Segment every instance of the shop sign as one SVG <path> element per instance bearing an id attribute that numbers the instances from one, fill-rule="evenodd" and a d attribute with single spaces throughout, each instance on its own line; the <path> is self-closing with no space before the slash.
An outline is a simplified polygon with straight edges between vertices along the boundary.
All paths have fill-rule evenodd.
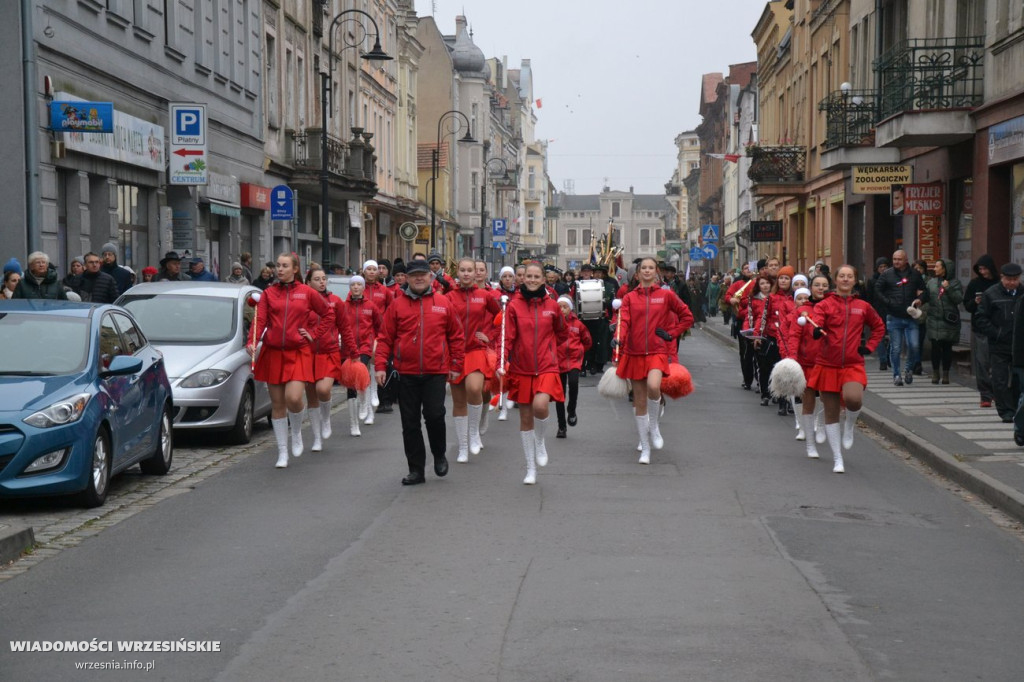
<path id="1" fill-rule="evenodd" d="M 58 100 L 50 102 L 50 128 L 53 132 L 114 133 L 114 111 L 113 104 L 109 102 L 63 101 Z"/>
<path id="2" fill-rule="evenodd" d="M 889 194 L 893 185 L 904 185 L 912 182 L 912 166 L 905 164 L 882 164 L 878 165 L 861 165 L 852 167 L 852 194 Z"/>
<path id="3" fill-rule="evenodd" d="M 217 201 L 232 205 L 236 207 L 240 206 L 240 187 L 236 177 L 214 172 L 208 172 L 208 184 L 198 188 L 198 195 L 203 199 Z"/>
<path id="4" fill-rule="evenodd" d="M 135 117 L 114 109 L 112 113 L 113 133 L 77 132 L 62 132 L 64 145 L 68 150 L 121 162 L 161 172 L 166 166 L 164 150 L 164 127 Z M 55 92 L 55 99 L 64 102 L 75 102 L 86 103 L 84 100 L 68 93 Z"/>
<path id="5" fill-rule="evenodd" d="M 941 215 L 920 215 L 918 222 L 918 256 L 927 263 L 931 264 L 941 257 L 940 241 L 941 237 Z"/>
<path id="6" fill-rule="evenodd" d="M 783 239 L 783 225 L 782 221 L 750 221 L 751 236 L 750 242 L 781 242 Z"/>
<path id="7" fill-rule="evenodd" d="M 989 132 L 988 159 L 990 165 L 1018 159 L 1024 157 L 1024 115 L 990 127 Z"/>
<path id="8" fill-rule="evenodd" d="M 900 198 L 902 198 L 902 211 L 899 211 L 904 215 L 942 215 L 944 211 L 944 185 L 940 183 L 930 184 L 910 184 L 902 186 L 902 196 L 897 196 L 901 193 L 899 187 L 893 187 L 893 200 L 892 205 L 894 214 L 898 214 L 897 208 L 900 204 Z"/>
<path id="9" fill-rule="evenodd" d="M 270 210 L 270 188 L 250 183 L 240 183 L 241 197 L 241 207 L 265 211 Z"/>

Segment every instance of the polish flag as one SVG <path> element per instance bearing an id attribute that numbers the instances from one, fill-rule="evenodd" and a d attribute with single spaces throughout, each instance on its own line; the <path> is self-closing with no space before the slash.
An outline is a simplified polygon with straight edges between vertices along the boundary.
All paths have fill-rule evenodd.
<path id="1" fill-rule="evenodd" d="M 536 106 L 538 109 L 542 108 L 542 99 L 538 98 L 537 100 L 536 98 Z"/>

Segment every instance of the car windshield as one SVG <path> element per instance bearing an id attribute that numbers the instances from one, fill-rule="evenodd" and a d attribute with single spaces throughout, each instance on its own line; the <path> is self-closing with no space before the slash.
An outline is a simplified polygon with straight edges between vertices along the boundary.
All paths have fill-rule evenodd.
<path id="1" fill-rule="evenodd" d="M 71 374 L 82 371 L 86 363 L 89 346 L 89 319 L 82 317 L 12 313 L 0 313 L 0 336 L 3 340 L 4 352 L 0 354 L 0 376 L 33 376 Z"/>
<path id="2" fill-rule="evenodd" d="M 118 302 L 134 315 L 140 327 L 149 340 L 155 343 L 208 345 L 226 342 L 234 336 L 236 325 L 236 300 L 232 298 L 167 294 L 134 296 L 129 293 Z"/>

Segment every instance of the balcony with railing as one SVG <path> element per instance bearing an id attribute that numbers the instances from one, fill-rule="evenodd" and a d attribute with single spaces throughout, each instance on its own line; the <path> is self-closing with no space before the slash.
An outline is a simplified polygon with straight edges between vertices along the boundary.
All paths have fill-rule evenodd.
<path id="1" fill-rule="evenodd" d="M 801 145 L 779 145 L 771 146 L 751 145 L 746 148 L 746 154 L 751 160 L 747 175 L 754 184 L 754 193 L 760 195 L 791 195 L 799 192 L 798 187 L 802 187 L 805 177 L 806 155 L 806 147 Z"/>
<path id="2" fill-rule="evenodd" d="M 876 140 L 878 146 L 895 147 L 952 145 L 969 139 L 975 134 L 975 127 L 969 111 L 983 102 L 984 36 L 950 38 L 910 39 L 899 43 L 876 60 L 874 67 L 880 78 L 879 107 Z"/>
<path id="3" fill-rule="evenodd" d="M 876 90 L 853 90 L 844 83 L 842 89 L 833 92 L 819 103 L 819 111 L 824 112 L 826 133 L 820 157 L 822 170 L 846 169 L 854 165 L 898 163 L 900 155 L 899 150 L 894 148 L 877 148 L 875 145 L 879 100 Z"/>
<path id="4" fill-rule="evenodd" d="M 327 133 L 327 143 L 326 168 L 331 189 L 345 193 L 346 199 L 370 199 L 376 194 L 374 149 L 370 142 L 372 134 L 363 132 L 362 128 L 352 128 L 353 138 L 347 142 Z M 308 128 L 290 132 L 291 143 L 288 147 L 286 161 L 295 171 L 292 183 L 296 188 L 306 192 L 320 192 L 320 176 L 324 168 L 323 159 L 323 130 L 318 128 Z"/>

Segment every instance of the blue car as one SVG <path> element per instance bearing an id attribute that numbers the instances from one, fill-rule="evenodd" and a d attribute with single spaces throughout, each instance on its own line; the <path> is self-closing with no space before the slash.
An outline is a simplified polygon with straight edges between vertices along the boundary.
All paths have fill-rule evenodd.
<path id="1" fill-rule="evenodd" d="M 161 353 L 149 343 L 130 314 L 118 306 L 38 300 L 13 300 L 0 303 L 0 335 L 3 351 L 0 355 L 0 498 L 60 495 L 76 495 L 83 506 L 94 507 L 104 504 L 112 476 L 138 463 L 145 474 L 165 475 L 170 469 L 173 455 L 171 420 L 172 396 Z"/>

